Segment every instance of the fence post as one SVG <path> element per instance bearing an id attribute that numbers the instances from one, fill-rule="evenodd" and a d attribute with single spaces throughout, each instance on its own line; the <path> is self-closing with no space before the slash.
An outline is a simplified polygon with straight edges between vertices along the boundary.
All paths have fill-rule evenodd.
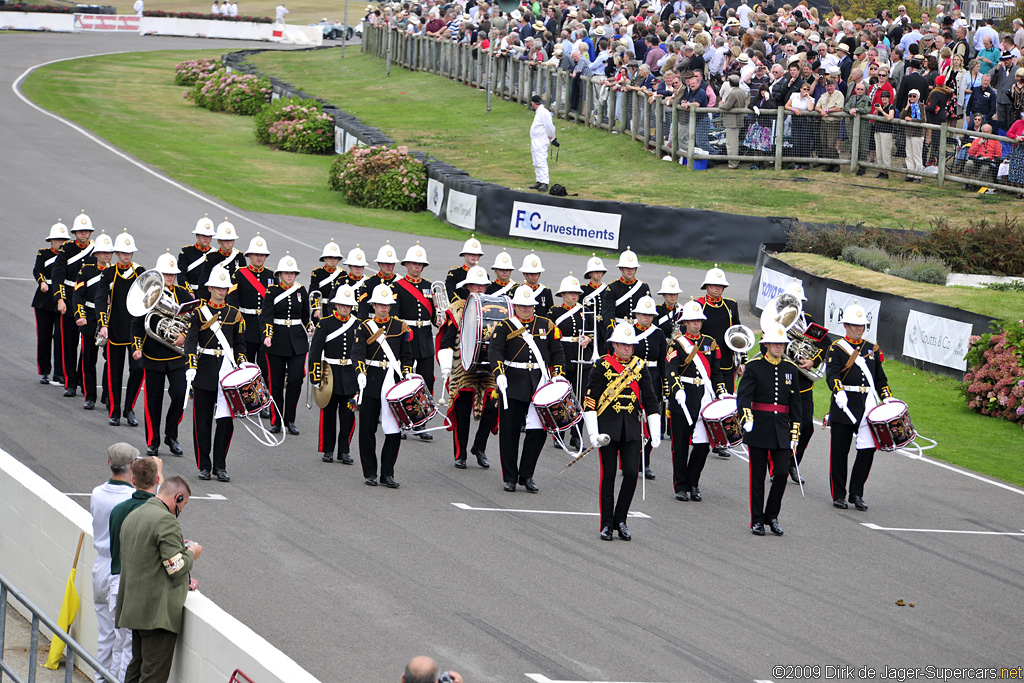
<path id="1" fill-rule="evenodd" d="M 670 153 L 671 159 L 673 163 L 678 163 L 679 132 L 678 128 L 679 124 L 679 107 L 678 103 L 671 103 L 670 144 L 671 148 Z"/>
<path id="2" fill-rule="evenodd" d="M 632 140 L 638 140 L 640 131 L 640 122 L 642 118 L 641 108 L 643 105 L 643 99 L 639 92 L 633 91 L 629 93 L 632 100 L 632 114 L 630 122 L 630 132 Z"/>
<path id="3" fill-rule="evenodd" d="M 654 127 L 655 133 L 655 142 L 654 147 L 656 152 L 656 156 L 660 159 L 663 145 L 664 127 L 664 98 L 658 98 L 655 103 L 654 114 L 656 118 Z"/>
<path id="4" fill-rule="evenodd" d="M 696 125 L 698 116 L 695 110 L 688 106 L 687 119 L 688 136 L 687 145 L 687 162 L 689 170 L 694 171 L 696 165 L 694 157 L 696 144 Z"/>
<path id="5" fill-rule="evenodd" d="M 784 138 L 785 108 L 779 106 L 776 111 L 776 129 L 775 152 L 775 170 L 778 171 L 782 170 L 782 165 Z"/>
<path id="6" fill-rule="evenodd" d="M 861 132 L 861 125 L 862 117 L 858 115 L 852 116 L 851 149 L 851 161 L 850 168 L 851 172 L 856 172 L 859 164 L 859 157 L 861 146 L 860 138 Z"/>
<path id="7" fill-rule="evenodd" d="M 940 135 L 939 150 L 937 164 L 937 184 L 939 188 L 943 187 L 945 180 L 945 164 L 947 148 L 947 138 L 948 124 L 944 120 L 940 125 Z"/>

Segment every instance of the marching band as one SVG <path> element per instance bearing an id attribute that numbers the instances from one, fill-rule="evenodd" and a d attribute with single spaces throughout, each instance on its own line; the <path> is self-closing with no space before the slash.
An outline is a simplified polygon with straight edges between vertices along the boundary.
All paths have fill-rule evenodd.
<path id="1" fill-rule="evenodd" d="M 596 254 L 585 263 L 583 282 L 569 273 L 555 291 L 541 283 L 542 259 L 531 250 L 518 269 L 523 281 L 513 280 L 514 262 L 507 251 L 498 252 L 487 274 L 483 244 L 472 235 L 442 281 L 429 281 L 427 250 L 417 242 L 401 258 L 389 241 L 376 252 L 377 272 L 366 276 L 367 256 L 357 244 L 345 257 L 334 239 L 325 246 L 305 288 L 297 260 L 287 253 L 269 270 L 270 245 L 257 233 L 243 253 L 234 247 L 239 234 L 227 219 L 216 227 L 206 215 L 195 224 L 195 242 L 160 256 L 151 271 L 132 261 L 138 247 L 129 233 L 99 236 L 84 211 L 69 226 L 56 222 L 35 257 L 33 306 L 37 321 L 37 366 L 41 384 L 59 383 L 70 398 L 82 388 L 87 411 L 104 402 L 110 426 L 138 426 L 134 405 L 143 386 L 147 454 L 157 455 L 162 444 L 181 457 L 178 427 L 190 398 L 193 402 L 193 449 L 200 480 L 230 481 L 226 461 L 236 418 L 265 446 L 299 434 L 297 405 L 306 380 L 320 410 L 316 450 L 322 461 L 354 464 L 352 442 L 355 432 L 365 485 L 398 488 L 394 467 L 407 433 L 427 442 L 439 428 L 452 432 L 454 467 L 465 471 L 469 454 L 486 470 L 488 437 L 497 435 L 504 491 L 540 492 L 534 478 L 548 433 L 574 464 L 595 448 L 600 451 L 600 539 L 632 539 L 626 520 L 638 481 L 655 479 L 650 462 L 664 435 L 671 440 L 673 493 L 678 501 L 702 501 L 700 481 L 711 448 L 725 458 L 742 443 L 750 457 L 750 525 L 754 535 L 783 534 L 778 519 L 787 478 L 803 486 L 798 469 L 814 429 L 813 383 L 824 377 L 832 396 L 825 426 L 831 426 L 830 497 L 835 508 L 867 510 L 862 493 L 876 450 L 905 446 L 915 435 L 905 405 L 891 397 L 879 347 L 863 340 L 868 316 L 857 303 L 842 311 L 846 335 L 833 343 L 803 308 L 804 290 L 795 280 L 761 314 L 761 356 L 746 357 L 755 344 L 753 331 L 741 323 L 738 303 L 723 296 L 729 281 L 717 265 L 705 274 L 702 297 L 681 304 L 679 280 L 668 274 L 653 297 L 650 286 L 636 277 L 641 261 L 629 247 L 618 258 L 619 279 L 605 284 L 606 267 Z M 847 490 L 847 454 L 855 440 L 856 456 Z M 97 363 L 101 348 L 104 362 L 97 395 Z M 384 443 L 378 453 L 378 424 L 383 427 Z M 621 469 L 622 480 L 617 500 L 614 480 Z M 442 386 L 435 392 L 435 361 Z M 772 484 L 764 501 L 766 473 Z M 439 415 L 444 426 L 428 426 Z"/>

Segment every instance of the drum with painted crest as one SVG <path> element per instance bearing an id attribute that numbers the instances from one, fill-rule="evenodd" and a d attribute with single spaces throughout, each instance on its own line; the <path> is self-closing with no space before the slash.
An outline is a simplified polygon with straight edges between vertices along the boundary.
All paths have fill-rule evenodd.
<path id="1" fill-rule="evenodd" d="M 226 374 L 220 381 L 221 387 L 233 417 L 242 417 L 259 412 L 271 403 L 271 396 L 264 381 L 259 367 L 255 364 L 246 362 L 241 364 L 235 369 Z"/>
<path id="2" fill-rule="evenodd" d="M 713 448 L 726 448 L 742 443 L 742 430 L 738 415 L 736 399 L 732 397 L 726 397 L 710 402 L 700 413 L 711 444 Z"/>
<path id="3" fill-rule="evenodd" d="M 424 379 L 417 374 L 409 378 L 397 383 L 386 393 L 385 398 L 392 413 L 401 427 L 407 429 L 414 429 L 420 427 L 440 412 L 426 386 Z"/>
<path id="4" fill-rule="evenodd" d="M 580 422 L 583 416 L 582 406 L 572 391 L 572 385 L 567 381 L 558 380 L 549 382 L 540 386 L 533 395 L 532 402 L 539 418 L 547 432 L 560 432 L 568 429 Z"/>
<path id="5" fill-rule="evenodd" d="M 472 293 L 469 297 L 465 305 L 460 334 L 460 352 L 463 369 L 467 372 L 490 372 L 487 351 L 491 335 L 496 325 L 512 315 L 512 307 L 510 297 Z"/>
<path id="6" fill-rule="evenodd" d="M 910 417 L 907 404 L 898 400 L 891 400 L 890 402 L 877 405 L 868 412 L 866 419 L 876 445 L 877 449 L 883 451 L 893 451 L 910 443 L 916 438 L 917 434 Z"/>

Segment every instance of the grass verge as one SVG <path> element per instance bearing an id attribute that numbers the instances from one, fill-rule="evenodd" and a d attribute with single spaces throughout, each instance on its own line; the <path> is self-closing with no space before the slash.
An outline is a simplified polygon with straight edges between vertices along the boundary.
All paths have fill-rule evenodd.
<path id="1" fill-rule="evenodd" d="M 928 229 L 931 219 L 964 217 L 1000 219 L 1006 211 L 1019 210 L 1019 203 L 1009 196 L 968 194 L 949 184 L 941 190 L 933 183 L 921 183 L 908 189 L 900 176 L 891 181 L 816 172 L 729 170 L 721 167 L 699 173 L 657 159 L 630 138 L 555 120 L 561 145 L 559 162 L 550 164 L 552 179 L 584 198 L 686 207 L 762 216 L 792 216 L 804 221 Z M 342 61 L 339 49 L 308 52 L 264 52 L 248 60 L 261 70 L 331 102 L 390 135 L 397 142 L 428 153 L 469 172 L 473 177 L 520 189 L 533 182 L 527 133 L 533 115 L 526 107 L 492 97 L 492 113 L 486 114 L 486 92 L 426 72 L 410 72 L 394 65 L 386 78 L 384 61 L 350 49 Z"/>
<path id="2" fill-rule="evenodd" d="M 1004 292 L 974 287 L 949 287 L 909 281 L 865 268 L 819 255 L 803 253 L 779 253 L 776 257 L 790 265 L 815 275 L 834 279 L 869 289 L 941 304 L 990 316 L 996 319 L 1024 319 L 1024 298 L 1017 292 Z"/>
<path id="3" fill-rule="evenodd" d="M 327 189 L 328 171 L 334 157 L 295 154 L 271 149 L 255 142 L 252 118 L 215 113 L 196 107 L 182 97 L 186 89 L 173 83 L 174 67 L 181 60 L 221 56 L 219 51 L 167 51 L 122 54 L 63 62 L 34 71 L 22 89 L 36 103 L 90 129 L 107 140 L 172 177 L 248 211 L 300 216 L 436 237 L 464 240 L 466 232 L 444 224 L 429 212 L 411 213 L 364 208 L 348 205 L 339 193 Z M 705 269 L 712 265 L 702 261 L 648 256 L 646 261 L 681 267 Z M 539 248 L 590 257 L 593 250 L 546 242 Z M 486 243 L 521 248 L 538 243 L 487 236 Z M 752 265 L 721 264 L 730 272 L 753 273 Z"/>
<path id="4" fill-rule="evenodd" d="M 969 410 L 959 391 L 960 382 L 949 377 L 935 375 L 902 363 L 887 360 L 884 365 L 894 395 L 908 404 L 911 418 L 918 432 L 938 442 L 935 448 L 925 451 L 927 456 L 1020 486 L 1024 486 L 1024 471 L 1022 467 L 1021 426 L 1002 419 L 985 416 Z M 818 382 L 815 392 L 815 417 L 820 420 L 829 410 L 830 393 L 822 382 Z M 829 432 L 817 427 L 814 439 L 829 439 Z M 902 457 L 894 454 L 878 453 L 876 459 L 887 457 Z"/>

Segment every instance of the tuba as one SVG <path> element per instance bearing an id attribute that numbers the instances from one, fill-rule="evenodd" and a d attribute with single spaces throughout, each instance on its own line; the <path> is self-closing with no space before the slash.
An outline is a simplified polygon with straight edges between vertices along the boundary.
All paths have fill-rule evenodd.
<path id="1" fill-rule="evenodd" d="M 753 331 L 747 326 L 740 324 L 736 324 L 727 329 L 724 336 L 725 343 L 734 355 L 734 362 L 735 366 L 739 366 L 743 355 L 755 346 L 755 337 Z"/>
<path id="2" fill-rule="evenodd" d="M 760 323 L 763 330 L 772 324 L 778 324 L 783 326 L 790 340 L 783 356 L 797 364 L 800 372 L 813 382 L 822 379 L 825 374 L 824 362 L 810 369 L 799 367 L 799 363 L 804 360 L 814 360 L 820 351 L 815 338 L 807 335 L 803 329 L 798 329 L 803 314 L 801 299 L 791 294 L 783 293 L 768 302 L 761 315 Z"/>
<path id="3" fill-rule="evenodd" d="M 128 312 L 135 317 L 145 316 L 144 325 L 146 334 L 158 342 L 184 356 L 184 347 L 173 344 L 178 335 L 186 335 L 188 331 L 188 320 L 178 314 L 180 306 L 164 293 L 163 275 L 156 270 L 148 270 L 138 277 L 128 292 L 126 303 Z"/>

